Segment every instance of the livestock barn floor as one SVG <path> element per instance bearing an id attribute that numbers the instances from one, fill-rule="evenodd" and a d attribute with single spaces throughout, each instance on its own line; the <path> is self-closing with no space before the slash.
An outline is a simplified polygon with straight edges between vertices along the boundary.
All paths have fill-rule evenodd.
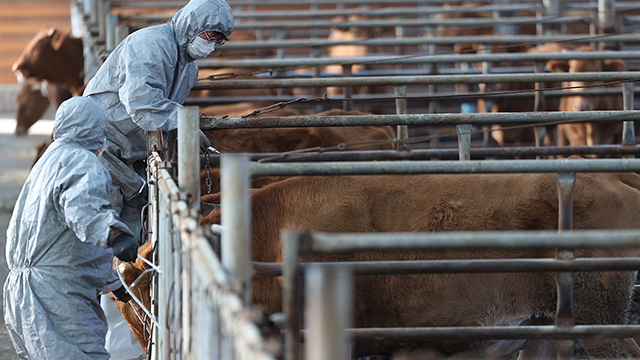
<path id="1" fill-rule="evenodd" d="M 6 231 L 15 202 L 29 171 L 36 153 L 36 146 L 46 141 L 50 135 L 52 127 L 52 121 L 41 120 L 31 129 L 29 135 L 21 137 L 13 135 L 15 125 L 14 114 L 6 114 L 0 113 L 0 161 L 0 280 L 3 285 L 8 272 L 5 257 Z M 10 340 L 4 322 L 3 315 L 0 319 L 0 360 L 11 360 L 18 359 Z M 0 300 L 2 295 L 0 290 Z"/>

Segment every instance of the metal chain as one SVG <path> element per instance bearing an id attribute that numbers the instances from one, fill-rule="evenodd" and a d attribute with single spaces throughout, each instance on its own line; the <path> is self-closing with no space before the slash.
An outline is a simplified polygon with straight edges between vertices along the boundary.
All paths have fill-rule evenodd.
<path id="1" fill-rule="evenodd" d="M 211 170 L 210 165 L 210 156 L 209 151 L 205 151 L 205 169 L 206 177 L 205 181 L 207 188 L 207 194 L 210 194 L 212 190 L 212 183 L 210 171 Z"/>

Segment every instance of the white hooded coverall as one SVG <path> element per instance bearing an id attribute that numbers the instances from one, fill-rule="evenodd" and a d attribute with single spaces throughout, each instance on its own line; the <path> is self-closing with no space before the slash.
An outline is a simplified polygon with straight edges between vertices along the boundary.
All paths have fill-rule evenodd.
<path id="1" fill-rule="evenodd" d="M 121 286 L 112 268 L 113 256 L 107 242 L 118 231 L 132 234 L 110 205 L 110 175 L 94 153 L 101 147 L 105 138 L 106 119 L 101 108 L 91 99 L 75 97 L 62 103 L 56 113 L 53 133 L 54 141 L 33 167 L 16 202 L 7 232 L 6 259 L 10 271 L 4 286 L 4 318 L 17 354 L 23 359 L 110 359 L 104 345 L 107 326 L 97 298 L 100 290 L 111 291 Z"/>
<path id="2" fill-rule="evenodd" d="M 88 84 L 82 95 L 97 101 L 104 110 L 108 121 L 105 149 L 99 158 L 110 172 L 113 179 L 112 206 L 120 213 L 122 218 L 136 234 L 140 228 L 140 210 L 146 201 L 141 196 L 146 180 L 141 176 L 146 156 L 146 131 L 151 130 L 171 131 L 177 128 L 177 112 L 197 81 L 198 66 L 187 50 L 188 44 L 203 31 L 217 31 L 228 37 L 233 30 L 233 17 L 230 6 L 223 0 L 191 0 L 172 17 L 171 23 L 152 26 L 141 29 L 127 36 L 112 52 Z"/>

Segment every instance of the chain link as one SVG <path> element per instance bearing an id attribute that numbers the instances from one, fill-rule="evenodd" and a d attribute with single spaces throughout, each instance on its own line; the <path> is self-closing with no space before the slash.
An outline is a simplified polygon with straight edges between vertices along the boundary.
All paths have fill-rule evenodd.
<path id="1" fill-rule="evenodd" d="M 207 188 L 207 194 L 210 194 L 212 190 L 212 183 L 210 171 L 211 170 L 210 165 L 210 156 L 209 151 L 205 151 L 205 169 L 206 177 L 205 181 Z"/>

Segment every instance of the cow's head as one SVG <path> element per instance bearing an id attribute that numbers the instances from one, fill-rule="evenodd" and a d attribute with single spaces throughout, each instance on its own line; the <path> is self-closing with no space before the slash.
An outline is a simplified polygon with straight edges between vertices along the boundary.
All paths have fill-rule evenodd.
<path id="1" fill-rule="evenodd" d="M 50 104 L 57 108 L 62 102 L 72 96 L 71 92 L 67 87 L 50 83 L 32 78 L 23 78 L 19 77 L 19 85 L 17 97 L 17 106 L 15 135 L 25 135 L 28 131 L 30 127 L 40 119 Z"/>
<path id="2" fill-rule="evenodd" d="M 603 60 L 591 59 L 572 59 L 567 61 L 563 60 L 550 60 L 547 64 L 548 70 L 552 72 L 568 72 L 572 73 L 589 72 L 626 71 L 627 67 L 624 61 L 617 59 L 607 59 Z M 582 111 L 605 110 L 622 110 L 621 95 L 615 96 L 566 96 L 561 100 L 560 111 Z M 569 87 L 568 91 L 575 92 L 580 92 L 585 86 L 589 86 L 589 82 L 577 81 L 563 83 L 563 87 Z M 581 52 L 594 51 L 591 47 L 586 46 L 575 50 Z"/>
<path id="3" fill-rule="evenodd" d="M 22 76 L 67 85 L 70 89 L 75 90 L 74 94 L 79 95 L 84 85 L 84 65 L 82 41 L 80 38 L 73 38 L 67 33 L 61 31 L 54 26 L 40 31 L 27 45 L 12 67 L 13 72 Z"/>
<path id="4" fill-rule="evenodd" d="M 15 135 L 23 135 L 27 134 L 28 130 L 36 121 L 40 119 L 43 114 L 49 106 L 49 99 L 42 94 L 41 87 L 41 82 L 33 79 L 27 79 L 19 82 L 19 87 L 17 97 L 17 105 L 16 122 Z"/>

